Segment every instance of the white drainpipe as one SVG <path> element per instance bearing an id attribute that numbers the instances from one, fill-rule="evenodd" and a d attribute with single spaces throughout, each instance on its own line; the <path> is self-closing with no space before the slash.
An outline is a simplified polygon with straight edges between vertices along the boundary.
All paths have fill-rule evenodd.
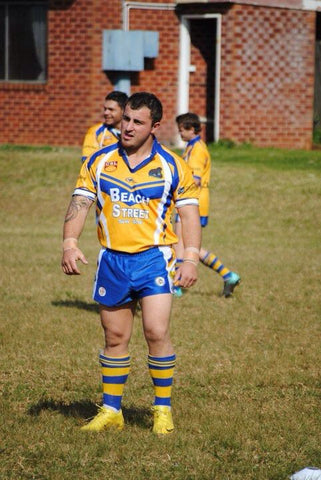
<path id="1" fill-rule="evenodd" d="M 130 1 L 122 0 L 122 26 L 125 31 L 129 30 L 129 14 L 131 9 L 135 9 L 156 10 L 175 10 L 176 5 L 172 3 L 150 3 Z"/>

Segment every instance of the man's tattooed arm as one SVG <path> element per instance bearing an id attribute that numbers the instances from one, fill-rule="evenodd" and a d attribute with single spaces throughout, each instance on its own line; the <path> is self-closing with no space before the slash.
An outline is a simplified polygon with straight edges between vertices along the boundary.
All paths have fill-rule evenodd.
<path id="1" fill-rule="evenodd" d="M 93 201 L 86 197 L 78 195 L 77 195 L 73 197 L 69 205 L 65 218 L 65 223 L 67 223 L 74 219 L 76 219 L 79 214 L 79 213 L 84 214 L 86 215 L 91 206 L 93 202 Z"/>

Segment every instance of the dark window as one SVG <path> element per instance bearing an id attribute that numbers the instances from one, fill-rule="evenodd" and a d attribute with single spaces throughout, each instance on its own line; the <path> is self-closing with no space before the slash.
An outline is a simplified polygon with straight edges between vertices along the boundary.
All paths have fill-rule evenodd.
<path id="1" fill-rule="evenodd" d="M 2 81 L 5 77 L 5 47 L 4 49 L 5 41 L 5 7 L 0 5 L 0 78 Z"/>
<path id="2" fill-rule="evenodd" d="M 0 7 L 0 80 L 11 81 L 22 81 L 45 82 L 47 75 L 47 10 L 46 5 L 32 2 L 25 3 L 1 2 Z"/>

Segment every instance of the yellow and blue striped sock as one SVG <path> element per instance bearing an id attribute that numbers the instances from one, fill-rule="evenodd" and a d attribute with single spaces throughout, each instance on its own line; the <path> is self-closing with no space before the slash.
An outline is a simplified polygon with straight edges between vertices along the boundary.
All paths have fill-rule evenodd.
<path id="1" fill-rule="evenodd" d="M 153 381 L 155 394 L 154 405 L 171 406 L 171 392 L 173 380 L 173 376 L 176 360 L 176 356 L 174 353 L 173 355 L 164 357 L 157 357 L 148 355 L 148 362 L 149 372 Z"/>
<path id="2" fill-rule="evenodd" d="M 231 271 L 222 264 L 222 263 L 214 253 L 207 251 L 206 252 L 202 259 L 201 257 L 200 259 L 203 264 L 217 272 L 224 280 L 227 280 L 231 273 Z"/>
<path id="3" fill-rule="evenodd" d="M 118 411 L 121 409 L 121 405 L 124 387 L 126 381 L 128 377 L 130 369 L 130 356 L 114 357 L 105 356 L 101 353 L 99 357 L 102 369 L 103 400 L 103 405 L 114 409 Z"/>

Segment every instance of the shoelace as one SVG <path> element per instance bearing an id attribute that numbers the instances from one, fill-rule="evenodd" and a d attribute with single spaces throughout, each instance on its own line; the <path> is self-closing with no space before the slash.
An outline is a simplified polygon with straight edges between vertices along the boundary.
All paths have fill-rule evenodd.
<path id="1" fill-rule="evenodd" d="M 94 405 L 97 407 L 98 411 L 99 412 L 95 415 L 91 417 L 85 419 L 86 421 L 90 421 L 92 420 L 98 415 L 102 413 L 103 413 L 104 407 L 100 405 L 96 404 Z"/>

